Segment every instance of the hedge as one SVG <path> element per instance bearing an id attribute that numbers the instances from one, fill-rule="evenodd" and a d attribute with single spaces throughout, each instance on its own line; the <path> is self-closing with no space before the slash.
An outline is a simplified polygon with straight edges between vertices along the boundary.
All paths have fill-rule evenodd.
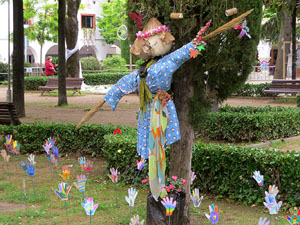
<path id="1" fill-rule="evenodd" d="M 253 84 L 245 83 L 244 85 L 237 90 L 231 95 L 235 96 L 239 96 L 256 97 L 263 97 L 267 96 L 264 92 L 264 90 L 269 90 L 271 84 L 269 83 L 257 84 Z"/>
<path id="2" fill-rule="evenodd" d="M 0 125 L 0 135 L 4 137 L 5 135 L 12 134 L 13 138 L 21 143 L 21 154 L 33 153 L 40 154 L 45 152 L 42 146 L 44 144 L 48 137 L 55 137 L 61 153 L 73 153 L 78 151 L 84 154 L 95 156 L 101 155 L 104 142 L 103 136 L 107 134 L 112 134 L 115 128 L 120 128 L 124 132 L 131 132 L 136 133 L 136 129 L 132 127 L 122 126 L 94 124 L 89 124 L 83 125 L 80 129 L 76 129 L 76 124 L 66 123 L 42 123 L 39 122 L 35 123 L 22 124 L 17 126 L 8 126 Z M 4 138 L 3 138 L 1 143 L 3 147 Z"/>
<path id="3" fill-rule="evenodd" d="M 231 199 L 237 200 L 246 204 L 262 204 L 263 200 L 263 192 L 252 177 L 254 170 L 260 170 L 265 179 L 265 185 L 264 190 L 267 190 L 267 185 L 276 184 L 279 188 L 280 192 L 278 196 L 280 200 L 293 206 L 300 204 L 300 183 L 298 182 L 300 178 L 300 156 L 298 152 L 294 151 L 283 153 L 275 149 L 266 150 L 255 148 L 250 148 L 227 145 L 214 145 L 198 143 L 193 145 L 192 170 L 196 173 L 197 178 L 194 182 L 193 186 L 199 188 L 202 193 L 211 193 L 215 194 L 219 197 L 228 197 Z M 136 152 L 136 136 L 132 134 L 124 134 L 121 136 L 104 135 L 103 154 L 107 161 L 109 168 L 113 167 L 117 168 L 121 175 L 120 179 L 124 182 L 129 183 L 133 183 L 138 172 L 136 168 L 136 161 L 139 157 Z M 139 178 L 139 183 L 146 177 L 149 168 L 144 168 Z M 167 148 L 167 170 L 168 172 L 170 150 Z"/>
<path id="4" fill-rule="evenodd" d="M 120 78 L 129 73 L 123 72 L 116 73 L 114 72 L 107 72 L 103 73 L 98 73 L 82 74 L 85 79 L 85 84 L 90 85 L 98 85 L 115 84 Z M 32 90 L 38 90 L 39 85 L 40 86 L 45 86 L 47 82 L 48 78 L 47 76 L 36 76 L 32 77 L 25 77 L 24 82 L 24 86 L 25 90 L 29 91 Z M 52 76 L 55 77 L 57 76 Z"/>
<path id="5" fill-rule="evenodd" d="M 227 106 L 223 108 L 220 108 L 218 113 L 213 112 L 209 113 L 199 124 L 197 129 L 201 137 L 207 137 L 214 140 L 225 140 L 231 142 L 253 141 L 270 140 L 293 136 L 300 134 L 300 111 L 298 108 L 284 107 L 272 107 L 268 106 L 264 107 L 248 107 L 250 106 L 236 107 Z"/>

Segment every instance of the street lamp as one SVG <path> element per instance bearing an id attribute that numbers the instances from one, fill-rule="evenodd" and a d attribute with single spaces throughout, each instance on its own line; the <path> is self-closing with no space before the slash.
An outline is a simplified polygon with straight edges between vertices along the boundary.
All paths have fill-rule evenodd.
<path id="1" fill-rule="evenodd" d="M 6 98 L 7 102 L 12 102 L 11 95 L 11 85 L 10 68 L 10 0 L 8 0 L 8 86 Z"/>

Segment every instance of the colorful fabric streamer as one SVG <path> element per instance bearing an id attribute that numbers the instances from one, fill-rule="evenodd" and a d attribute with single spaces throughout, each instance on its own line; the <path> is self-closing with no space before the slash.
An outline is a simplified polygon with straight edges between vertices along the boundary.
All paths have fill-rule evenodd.
<path id="1" fill-rule="evenodd" d="M 153 103 L 151 111 L 150 127 L 149 142 L 149 149 L 150 153 L 149 158 L 149 180 L 151 192 L 153 197 L 157 200 L 161 193 L 162 189 L 165 185 L 165 172 L 166 168 L 165 147 L 165 133 L 167 125 L 169 119 L 168 114 L 168 110 L 166 105 L 163 106 L 157 96 L 156 96 Z"/>

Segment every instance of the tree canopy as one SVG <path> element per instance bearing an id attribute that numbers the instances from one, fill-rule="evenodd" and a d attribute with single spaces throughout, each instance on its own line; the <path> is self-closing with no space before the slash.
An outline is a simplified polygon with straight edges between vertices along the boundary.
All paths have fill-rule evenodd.
<path id="1" fill-rule="evenodd" d="M 115 0 L 110 2 L 104 3 L 101 5 L 102 11 L 101 16 L 97 18 L 97 26 L 100 30 L 101 35 L 103 36 L 106 43 L 110 44 L 114 43 L 115 40 L 120 40 L 117 35 L 117 31 L 120 26 L 125 24 L 126 25 L 127 16 L 126 7 L 127 0 Z"/>

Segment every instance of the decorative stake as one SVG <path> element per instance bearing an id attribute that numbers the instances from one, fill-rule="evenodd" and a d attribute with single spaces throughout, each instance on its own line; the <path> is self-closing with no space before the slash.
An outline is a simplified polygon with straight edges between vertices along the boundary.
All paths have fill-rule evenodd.
<path id="1" fill-rule="evenodd" d="M 115 168 L 112 168 L 110 169 L 111 175 L 108 175 L 110 179 L 111 179 L 115 186 L 115 190 L 116 198 L 115 196 L 116 207 L 118 208 L 117 188 L 118 177 L 119 173 L 118 172 Z"/>
<path id="2" fill-rule="evenodd" d="M 95 212 L 98 207 L 98 204 L 95 204 L 94 206 L 93 199 L 94 198 L 90 198 L 86 197 L 88 198 L 84 199 L 85 203 L 81 203 L 82 207 L 84 208 L 87 215 L 90 216 L 90 225 L 92 224 L 91 221 L 91 216 L 94 215 Z"/>
<path id="3" fill-rule="evenodd" d="M 135 180 L 134 187 L 135 189 L 137 181 L 141 171 L 147 164 L 143 158 L 142 157 L 140 161 L 136 160 L 137 164 L 137 168 L 139 171 Z"/>
<path id="4" fill-rule="evenodd" d="M 67 205 L 66 201 L 68 200 L 68 196 L 71 189 L 71 186 L 66 185 L 68 184 L 62 182 L 58 185 L 59 189 L 59 191 L 57 190 L 54 191 L 58 196 L 61 200 L 65 201 L 65 205 L 67 220 L 68 225 L 69 223 L 68 214 Z"/>
<path id="5" fill-rule="evenodd" d="M 172 197 L 169 198 L 168 196 L 164 198 L 163 199 L 161 202 L 164 206 L 166 209 L 166 216 L 169 217 L 169 225 L 170 225 L 170 217 L 172 214 L 176 206 L 176 202 L 175 200 L 174 202 Z"/>
<path id="6" fill-rule="evenodd" d="M 126 195 L 125 198 L 126 200 L 129 205 L 130 209 L 130 219 L 131 217 L 132 207 L 134 207 L 134 203 L 138 193 L 135 188 L 129 188 L 128 191 L 128 198 Z"/>
<path id="7" fill-rule="evenodd" d="M 24 193 L 25 207 L 25 214 L 27 217 L 27 201 L 26 186 L 26 181 L 27 180 L 23 179 L 23 187 Z"/>
<path id="8" fill-rule="evenodd" d="M 210 215 L 206 214 L 205 215 L 210 221 L 213 224 L 217 224 L 219 220 L 219 217 L 218 206 L 213 205 L 215 204 L 210 204 L 212 205 L 209 205 Z"/>

